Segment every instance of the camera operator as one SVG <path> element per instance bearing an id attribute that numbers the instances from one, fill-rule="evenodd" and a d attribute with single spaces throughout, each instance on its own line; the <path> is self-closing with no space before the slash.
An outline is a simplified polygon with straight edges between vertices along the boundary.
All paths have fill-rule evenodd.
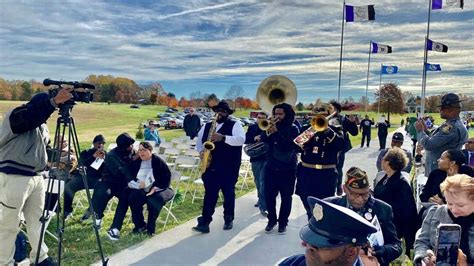
<path id="1" fill-rule="evenodd" d="M 27 233 L 31 248 L 30 258 L 34 261 L 37 252 L 40 252 L 39 265 L 56 265 L 47 254 L 48 249 L 43 241 L 39 251 L 37 250 L 41 231 L 41 224 L 40 219 L 42 215 L 45 199 L 45 191 L 43 178 L 39 173 L 47 167 L 47 159 L 46 146 L 48 142 L 49 135 L 45 122 L 59 105 L 67 101 L 73 97 L 71 93 L 72 89 L 61 89 L 53 99 L 46 93 L 36 94 L 29 102 L 10 111 L 5 114 L 0 133 L 0 237 L 2 244 L 0 251 L 0 265 L 13 265 L 14 261 L 15 241 L 19 229 L 21 212 L 23 214 L 27 223 Z"/>

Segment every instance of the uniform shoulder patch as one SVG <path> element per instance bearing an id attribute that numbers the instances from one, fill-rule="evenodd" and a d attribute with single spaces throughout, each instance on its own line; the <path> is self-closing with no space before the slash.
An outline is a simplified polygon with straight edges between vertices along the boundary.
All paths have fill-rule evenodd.
<path id="1" fill-rule="evenodd" d="M 449 123 L 444 123 L 446 124 L 442 125 L 442 128 L 441 128 L 444 133 L 446 133 L 450 132 L 453 127 L 453 125 Z"/>

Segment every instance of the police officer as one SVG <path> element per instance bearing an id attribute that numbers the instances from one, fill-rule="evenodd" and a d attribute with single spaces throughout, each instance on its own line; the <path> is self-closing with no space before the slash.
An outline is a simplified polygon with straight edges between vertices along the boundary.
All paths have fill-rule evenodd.
<path id="1" fill-rule="evenodd" d="M 297 177 L 296 194 L 299 195 L 306 210 L 309 220 L 312 216 L 310 208 L 307 201 L 308 196 L 312 196 L 322 198 L 333 196 L 336 191 L 338 177 L 337 166 L 338 155 L 343 149 L 344 139 L 341 127 L 337 127 L 330 125 L 323 131 L 318 132 L 304 144 L 302 144 L 301 161 L 298 165 L 297 172 Z M 326 116 L 329 113 L 323 108 L 314 111 L 318 114 Z"/>
<path id="2" fill-rule="evenodd" d="M 364 145 L 365 140 L 367 140 L 367 147 L 371 146 L 370 145 L 371 135 L 371 131 L 373 124 L 374 126 L 374 121 L 369 119 L 369 115 L 365 115 L 365 117 L 360 123 L 360 132 L 362 132 L 361 149 Z"/>
<path id="3" fill-rule="evenodd" d="M 425 171 L 426 175 L 437 168 L 437 159 L 440 158 L 442 152 L 449 149 L 460 149 L 467 140 L 468 136 L 467 130 L 464 126 L 459 116 L 461 109 L 460 101 L 458 95 L 452 93 L 448 93 L 443 96 L 441 100 L 440 111 L 439 111 L 441 118 L 447 120 L 435 130 L 432 134 L 429 135 L 425 124 L 422 120 L 418 120 L 415 125 L 417 132 L 418 141 L 424 148 L 426 152 L 426 156 Z"/>
<path id="4" fill-rule="evenodd" d="M 300 230 L 300 236 L 302 243 L 306 250 L 305 254 L 292 256 L 283 260 L 279 265 L 348 265 L 362 265 L 360 253 L 363 253 L 362 248 L 366 245 L 368 236 L 378 230 L 373 225 L 352 210 L 312 197 L 308 197 L 308 202 L 312 211 L 312 217 L 307 225 Z"/>
<path id="5" fill-rule="evenodd" d="M 352 145 L 348 133 L 354 136 L 358 135 L 358 129 L 356 121 L 354 116 L 350 115 L 348 118 L 344 117 L 340 114 L 342 110 L 342 106 L 337 101 L 331 101 L 330 104 L 334 110 L 335 114 L 329 121 L 329 125 L 337 126 L 342 127 L 343 134 L 344 140 L 343 150 L 339 153 L 337 165 L 336 167 L 338 172 L 337 189 L 337 194 L 340 195 L 342 194 L 342 181 L 343 173 L 342 171 L 345 159 L 345 153 L 352 149 Z"/>
<path id="6" fill-rule="evenodd" d="M 366 172 L 356 167 L 351 167 L 346 173 L 346 180 L 343 188 L 345 196 L 335 196 L 324 200 L 350 209 L 356 212 L 370 222 L 376 217 L 380 224 L 383 236 L 384 244 L 373 244 L 369 251 L 372 255 L 376 257 L 380 265 L 387 265 L 402 254 L 401 242 L 399 238 L 398 240 L 391 206 L 380 200 L 374 198 L 371 194 L 369 186 L 369 180 Z"/>

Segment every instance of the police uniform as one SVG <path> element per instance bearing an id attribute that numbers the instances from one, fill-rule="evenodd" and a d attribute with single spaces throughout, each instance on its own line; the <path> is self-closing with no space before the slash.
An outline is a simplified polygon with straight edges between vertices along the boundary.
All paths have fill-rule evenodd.
<path id="1" fill-rule="evenodd" d="M 300 239 L 310 245 L 319 248 L 327 248 L 325 249 L 335 248 L 349 244 L 361 247 L 367 243 L 367 237 L 378 230 L 373 225 L 353 211 L 347 208 L 312 197 L 308 197 L 308 203 L 311 209 L 312 216 L 308 224 L 300 230 Z M 306 265 L 305 255 L 301 254 L 284 259 L 279 265 Z M 354 261 L 354 265 L 362 265 L 359 256 Z"/>
<path id="2" fill-rule="evenodd" d="M 468 134 L 467 130 L 458 116 L 458 117 L 447 120 L 432 133 L 429 135 L 423 131 L 418 131 L 417 134 L 418 142 L 424 147 L 426 154 L 425 174 L 427 175 L 432 171 L 438 168 L 437 161 L 443 152 L 449 149 L 455 149 L 460 150 L 468 138 Z M 440 107 L 460 107 L 460 101 L 458 96 L 453 93 L 448 93 L 442 97 Z"/>
<path id="3" fill-rule="evenodd" d="M 339 127 L 329 126 L 328 129 L 322 132 L 317 132 L 308 142 L 303 145 L 303 149 L 301 153 L 301 161 L 298 166 L 297 171 L 297 177 L 296 194 L 299 195 L 307 212 L 309 220 L 311 217 L 311 212 L 307 200 L 308 196 L 312 196 L 322 198 L 333 196 L 336 190 L 338 177 L 338 173 L 336 168 L 338 160 L 338 155 L 342 152 L 344 141 L 341 128 Z"/>

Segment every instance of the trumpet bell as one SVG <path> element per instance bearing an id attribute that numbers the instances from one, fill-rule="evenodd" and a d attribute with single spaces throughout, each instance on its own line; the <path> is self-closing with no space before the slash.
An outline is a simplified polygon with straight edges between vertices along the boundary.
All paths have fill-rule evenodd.
<path id="1" fill-rule="evenodd" d="M 328 120 L 325 116 L 321 115 L 315 115 L 311 120 L 311 122 L 310 122 L 313 129 L 318 132 L 325 131 L 328 127 Z"/>
<path id="2" fill-rule="evenodd" d="M 286 77 L 281 75 L 272 75 L 261 82 L 258 88 L 257 92 L 256 99 L 261 109 L 268 113 L 271 113 L 273 106 L 280 103 L 287 103 L 293 106 L 296 104 L 297 94 L 296 87 L 293 82 Z"/>
<path id="3" fill-rule="evenodd" d="M 271 124 L 268 119 L 263 120 L 259 121 L 258 122 L 258 126 L 262 131 L 266 131 L 270 128 Z"/>

